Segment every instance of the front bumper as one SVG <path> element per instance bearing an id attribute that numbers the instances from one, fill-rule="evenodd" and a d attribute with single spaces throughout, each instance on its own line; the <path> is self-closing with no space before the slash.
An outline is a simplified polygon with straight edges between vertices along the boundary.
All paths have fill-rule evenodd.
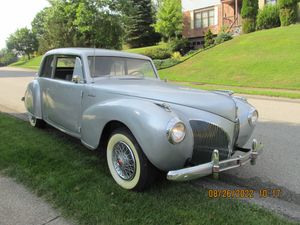
<path id="1" fill-rule="evenodd" d="M 242 166 L 250 162 L 254 166 L 258 155 L 262 154 L 263 148 L 263 144 L 259 143 L 254 139 L 252 143 L 252 149 L 242 149 L 247 153 L 242 156 L 240 155 L 236 157 L 221 161 L 219 161 L 219 150 L 214 150 L 212 154 L 212 158 L 211 162 L 192 167 L 171 171 L 168 172 L 167 177 L 168 180 L 177 181 L 184 181 L 191 180 L 199 178 L 213 174 L 214 178 L 218 178 L 219 173 L 228 170 Z"/>

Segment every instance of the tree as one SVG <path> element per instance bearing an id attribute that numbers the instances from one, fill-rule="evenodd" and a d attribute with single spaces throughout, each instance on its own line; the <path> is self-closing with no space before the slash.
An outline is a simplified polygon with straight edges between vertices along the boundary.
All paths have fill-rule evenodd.
<path id="1" fill-rule="evenodd" d="M 151 45 L 155 44 L 160 40 L 160 36 L 155 31 L 152 25 L 155 23 L 154 16 L 154 8 L 151 0 L 129 0 L 130 7 L 125 15 L 127 16 L 125 23 L 125 41 L 132 47 L 142 47 Z"/>
<path id="2" fill-rule="evenodd" d="M 38 43 L 37 39 L 35 35 L 32 31 L 25 27 L 25 28 L 18 29 L 15 33 L 11 34 L 7 40 L 6 43 L 8 50 L 15 52 L 19 55 L 27 55 L 28 59 L 30 59 L 30 55 L 37 51 L 38 47 Z"/>
<path id="3" fill-rule="evenodd" d="M 120 21 L 120 14 L 116 12 L 118 0 L 92 0 L 88 1 L 84 0 L 49 0 L 51 6 L 38 13 L 33 21 L 33 30 L 37 33 L 40 47 L 38 52 L 43 53 L 50 49 L 62 47 L 94 47 L 119 49 L 121 47 L 122 39 L 122 25 Z"/>
<path id="4" fill-rule="evenodd" d="M 172 38 L 176 38 L 180 36 L 182 32 L 183 26 L 183 16 L 181 2 L 180 0 L 164 0 L 158 10 L 157 17 L 157 21 L 155 25 L 155 30 L 163 35 L 166 39 L 171 40 Z"/>
<path id="5" fill-rule="evenodd" d="M 14 53 L 5 48 L 4 48 L 0 50 L 0 66 L 5 66 L 17 61 L 18 58 L 17 57 Z"/>
<path id="6" fill-rule="evenodd" d="M 45 8 L 36 14 L 32 22 L 31 21 L 32 31 L 35 34 L 38 39 L 42 38 L 45 33 L 47 28 L 46 29 L 45 24 L 49 10 L 49 8 L 47 7 Z"/>
<path id="7" fill-rule="evenodd" d="M 243 0 L 242 4 L 241 15 L 243 20 L 242 21 L 242 28 L 244 33 L 249 33 L 255 31 L 256 25 L 256 19 L 258 12 L 258 8 L 259 8 L 258 4 L 258 0 Z"/>
<path id="8" fill-rule="evenodd" d="M 106 5 L 101 2 L 96 5 L 90 1 L 86 1 L 79 4 L 76 10 L 76 19 L 74 20 L 74 24 L 78 31 L 75 36 L 75 45 L 86 46 L 93 46 L 103 48 L 111 48 L 120 49 L 122 42 L 122 31 L 120 15 L 114 12 L 109 9 L 105 9 Z"/>

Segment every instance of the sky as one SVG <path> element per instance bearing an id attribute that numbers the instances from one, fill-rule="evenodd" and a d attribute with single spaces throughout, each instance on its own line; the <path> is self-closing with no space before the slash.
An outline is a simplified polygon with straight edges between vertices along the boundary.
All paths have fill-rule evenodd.
<path id="1" fill-rule="evenodd" d="M 31 28 L 31 22 L 37 13 L 45 7 L 49 5 L 48 0 L 0 0 L 0 49 L 6 47 L 6 40 L 10 34 L 15 32 L 19 28 L 24 27 Z"/>

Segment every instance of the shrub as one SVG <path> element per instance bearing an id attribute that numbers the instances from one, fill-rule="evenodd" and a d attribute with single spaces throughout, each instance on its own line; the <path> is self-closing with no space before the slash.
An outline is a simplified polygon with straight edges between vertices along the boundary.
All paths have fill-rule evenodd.
<path id="1" fill-rule="evenodd" d="M 298 0 L 279 0 L 278 3 L 280 9 L 285 8 L 289 8 L 295 6 L 297 4 Z"/>
<path id="2" fill-rule="evenodd" d="M 267 5 L 262 9 L 264 10 L 259 11 L 259 13 L 257 17 L 257 20 L 256 25 L 258 30 L 264 29 L 268 29 L 276 27 L 279 27 L 280 25 L 279 9 L 277 5 Z"/>
<path id="3" fill-rule="evenodd" d="M 216 37 L 214 42 L 215 44 L 219 44 L 232 39 L 232 34 L 231 34 L 227 32 L 222 32 L 220 33 L 219 33 L 217 37 Z"/>
<path id="4" fill-rule="evenodd" d="M 242 4 L 241 15 L 243 19 L 248 18 L 256 18 L 258 11 L 258 0 L 243 0 Z"/>
<path id="5" fill-rule="evenodd" d="M 242 4 L 241 15 L 243 20 L 242 21 L 242 27 L 243 33 L 249 33 L 255 31 L 255 26 L 256 28 L 255 22 L 256 24 L 256 18 L 258 11 L 258 0 L 243 0 Z"/>
<path id="6" fill-rule="evenodd" d="M 174 52 L 172 55 L 172 59 L 179 60 L 180 60 L 182 56 L 181 56 L 180 52 Z"/>
<path id="7" fill-rule="evenodd" d="M 168 58 L 170 59 L 158 60 L 153 60 L 153 61 L 155 65 L 155 66 L 158 70 L 168 68 L 176 65 L 181 62 L 179 61 L 181 60 L 179 60 L 172 58 Z"/>
<path id="8" fill-rule="evenodd" d="M 255 19 L 243 19 L 242 22 L 242 29 L 243 33 L 247 33 L 254 32 L 256 27 L 255 23 Z"/>
<path id="9" fill-rule="evenodd" d="M 280 18 L 281 26 L 287 26 L 289 25 L 297 22 L 297 4 L 298 0 L 279 0 L 278 4 L 280 9 L 279 15 L 280 13 Z"/>
<path id="10" fill-rule="evenodd" d="M 280 20 L 281 26 L 288 26 L 288 25 L 296 23 L 297 19 L 297 11 L 296 7 L 292 8 L 288 8 L 280 9 Z"/>
<path id="11" fill-rule="evenodd" d="M 190 50 L 190 51 L 186 53 L 186 56 L 190 56 L 194 54 L 199 52 L 200 51 L 202 50 L 200 49 L 196 49 L 198 50 L 192 49 L 194 50 Z"/>
<path id="12" fill-rule="evenodd" d="M 168 48 L 157 48 L 153 49 L 149 49 L 144 52 L 144 56 L 145 55 L 153 59 L 166 59 L 171 57 L 171 53 Z"/>
<path id="13" fill-rule="evenodd" d="M 170 42 L 168 46 L 170 51 L 173 52 L 180 52 L 181 55 L 184 55 L 191 49 L 189 40 L 185 38 L 180 38 L 182 39 L 174 39 Z"/>
<path id="14" fill-rule="evenodd" d="M 204 42 L 204 47 L 206 48 L 213 45 L 214 43 L 214 38 L 213 34 L 210 29 L 205 33 Z"/>

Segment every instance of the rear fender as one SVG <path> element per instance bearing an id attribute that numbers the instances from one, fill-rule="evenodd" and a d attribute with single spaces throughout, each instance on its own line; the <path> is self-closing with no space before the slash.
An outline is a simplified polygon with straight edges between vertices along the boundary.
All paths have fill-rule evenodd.
<path id="1" fill-rule="evenodd" d="M 28 113 L 29 113 L 35 116 L 36 118 L 41 119 L 42 119 L 42 115 L 41 98 L 40 86 L 37 80 L 32 80 L 28 85 L 25 93 L 24 100 L 25 107 Z"/>

